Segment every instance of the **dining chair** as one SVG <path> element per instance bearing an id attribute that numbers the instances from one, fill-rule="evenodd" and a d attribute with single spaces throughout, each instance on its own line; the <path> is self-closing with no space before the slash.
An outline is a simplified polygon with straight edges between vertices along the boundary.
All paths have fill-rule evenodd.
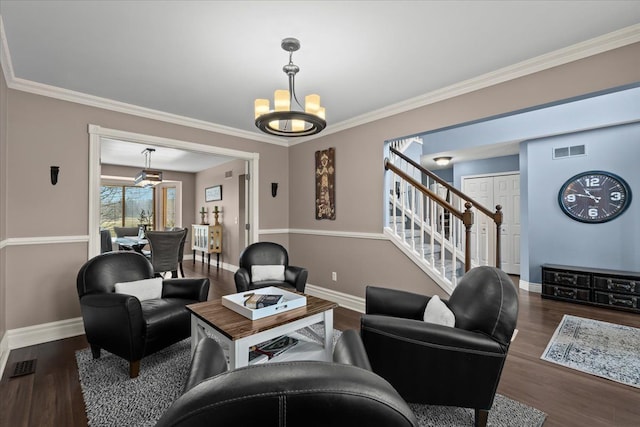
<path id="1" fill-rule="evenodd" d="M 184 245 L 187 229 L 179 231 L 147 231 L 146 236 L 151 249 L 151 261 L 156 275 L 161 276 L 167 272 L 171 272 L 174 278 L 178 277 L 178 268 L 180 264 L 179 256 L 181 245 Z"/>
<path id="2" fill-rule="evenodd" d="M 178 258 L 180 273 L 184 278 L 185 276 L 183 266 L 184 248 L 186 240 L 188 233 L 188 228 L 174 227 L 169 230 L 170 231 L 179 231 L 184 230 L 185 232 L 182 240 L 180 243 Z"/>

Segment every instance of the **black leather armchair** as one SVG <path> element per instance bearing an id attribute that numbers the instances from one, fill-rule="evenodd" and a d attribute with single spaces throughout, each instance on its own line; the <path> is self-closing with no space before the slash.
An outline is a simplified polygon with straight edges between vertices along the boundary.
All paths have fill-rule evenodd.
<path id="1" fill-rule="evenodd" d="M 223 426 L 248 427 L 315 426 L 349 427 L 361 425 L 393 427 L 419 426 L 415 416 L 407 404 L 387 381 L 367 369 L 368 364 L 362 343 L 356 331 L 345 331 L 337 343 L 334 353 L 334 363 L 307 361 L 263 364 L 227 371 L 224 354 L 218 343 L 207 337 L 200 341 L 193 356 L 190 373 L 186 383 L 184 394 L 176 400 L 159 421 L 156 427 L 179 426 L 208 426 L 213 424 Z"/>
<path id="2" fill-rule="evenodd" d="M 244 292 L 248 290 L 272 286 L 276 286 L 292 288 L 300 292 L 304 292 L 308 275 L 308 271 L 304 268 L 289 265 L 288 253 L 284 247 L 274 242 L 258 242 L 250 245 L 245 248 L 240 255 L 239 263 L 239 267 L 234 276 L 237 292 Z M 252 281 L 252 265 L 284 265 L 284 281 L 274 280 Z"/>
<path id="3" fill-rule="evenodd" d="M 472 269 L 463 276 L 447 302 L 443 300 L 455 316 L 455 328 L 423 322 L 423 314 L 430 297 L 402 291 L 376 287 L 366 287 L 366 313 L 361 319 L 361 335 L 374 372 L 388 380 L 408 402 L 461 407 L 474 408 L 476 426 L 484 426 L 491 408 L 518 316 L 518 297 L 516 288 L 507 274 L 496 268 L 483 266 Z"/>
<path id="4" fill-rule="evenodd" d="M 209 290 L 209 279 L 164 279 L 162 283 L 162 298 L 141 301 L 134 296 L 114 292 L 116 283 L 140 280 L 155 277 L 151 263 L 141 254 L 131 251 L 124 252 L 110 252 L 96 256 L 85 263 L 80 270 L 77 277 L 77 287 L 86 336 L 94 358 L 98 358 L 102 348 L 130 362 L 130 377 L 135 377 L 139 374 L 140 360 L 146 356 L 190 336 L 190 316 L 184 305 L 207 300 Z"/>

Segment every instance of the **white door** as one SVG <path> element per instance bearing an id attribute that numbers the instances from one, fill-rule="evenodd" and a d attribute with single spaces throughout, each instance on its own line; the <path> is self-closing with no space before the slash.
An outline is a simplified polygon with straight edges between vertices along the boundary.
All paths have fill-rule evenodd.
<path id="1" fill-rule="evenodd" d="M 507 274 L 520 274 L 520 178 L 519 174 L 514 174 L 510 175 L 502 175 L 494 177 L 494 190 L 493 199 L 494 205 L 502 205 L 503 221 L 500 228 L 501 242 L 501 267 Z"/>
<path id="2" fill-rule="evenodd" d="M 495 265 L 495 258 L 489 250 L 489 246 L 495 240 L 493 236 L 494 232 L 493 222 L 488 219 L 485 215 L 475 215 L 474 220 L 474 225 L 471 231 L 471 252 L 472 266 L 483 265 Z M 465 178 L 463 181 L 463 192 L 478 203 L 490 210 L 494 210 L 493 199 L 493 177 L 479 177 L 477 178 Z"/>
<path id="3" fill-rule="evenodd" d="M 496 204 L 502 205 L 503 221 L 500 229 L 501 241 L 501 268 L 509 274 L 520 274 L 520 193 L 519 174 L 511 174 L 466 178 L 462 179 L 462 191 L 470 197 L 488 209 L 494 212 Z M 476 215 L 474 226 L 472 230 L 472 265 L 495 265 L 495 253 L 488 248 L 495 246 L 496 229 L 493 221 L 484 216 Z M 478 230 L 480 233 L 479 240 L 477 234 Z"/>

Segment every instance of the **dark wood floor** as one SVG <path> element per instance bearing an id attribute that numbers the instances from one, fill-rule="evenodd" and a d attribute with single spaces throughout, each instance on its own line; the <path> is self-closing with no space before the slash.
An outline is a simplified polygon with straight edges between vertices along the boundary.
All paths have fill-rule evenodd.
<path id="1" fill-rule="evenodd" d="M 549 415 L 544 427 L 573 426 L 640 426 L 640 390 L 542 361 L 540 357 L 563 315 L 568 314 L 632 326 L 640 328 L 640 315 L 541 299 L 539 295 L 520 290 L 520 311 L 517 338 L 511 347 L 498 389 L 499 393 L 542 410 Z M 87 346 L 85 336 L 80 336 L 11 351 L 0 386 L 0 426 L 87 426 L 74 352 Z M 213 265 L 208 277 L 212 280 L 210 298 L 215 298 L 235 291 L 232 273 L 223 270 L 217 271 Z M 358 329 L 360 313 L 338 307 L 335 313 L 334 324 L 337 329 Z M 16 361 L 37 358 L 37 368 L 35 374 L 9 379 Z M 199 262 L 194 266 L 189 262 L 185 262 L 185 273 L 189 276 L 207 276 L 207 269 Z"/>

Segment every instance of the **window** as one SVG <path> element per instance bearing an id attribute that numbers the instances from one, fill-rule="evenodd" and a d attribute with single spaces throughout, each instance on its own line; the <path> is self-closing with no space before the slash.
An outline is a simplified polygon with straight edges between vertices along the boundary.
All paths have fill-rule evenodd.
<path id="1" fill-rule="evenodd" d="M 155 223 L 154 210 L 154 187 L 149 187 L 145 188 L 132 186 L 105 185 L 101 186 L 100 197 L 101 204 L 100 209 L 100 227 L 111 231 L 112 236 L 115 236 L 114 227 L 136 227 L 140 225 L 145 225 L 147 229 L 153 229 Z"/>
<path id="2" fill-rule="evenodd" d="M 162 190 L 162 221 L 164 229 L 168 229 L 176 226 L 176 187 L 163 187 Z"/>

